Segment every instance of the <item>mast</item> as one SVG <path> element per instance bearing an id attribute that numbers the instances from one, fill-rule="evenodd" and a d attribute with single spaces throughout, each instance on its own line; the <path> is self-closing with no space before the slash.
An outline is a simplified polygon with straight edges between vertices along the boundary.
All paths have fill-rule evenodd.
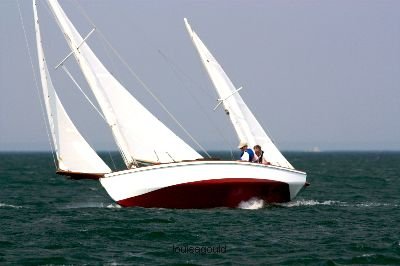
<path id="1" fill-rule="evenodd" d="M 89 145 L 76 128 L 66 112 L 61 102 L 58 97 L 51 80 L 43 50 L 39 22 L 37 11 L 37 5 L 36 0 L 33 0 L 33 7 L 38 59 L 43 94 L 46 111 L 52 138 L 54 144 L 58 165 L 58 172 L 68 173 L 91 174 L 104 174 L 112 171 Z"/>
<path id="2" fill-rule="evenodd" d="M 87 43 L 81 36 L 62 9 L 57 1 L 48 1 L 49 5 L 58 24 L 66 39 L 75 58 L 98 102 L 107 122 L 111 129 L 115 140 L 120 150 L 126 165 L 129 169 L 136 160 L 152 163 L 163 163 L 201 158 L 203 157 L 181 139 L 154 116 L 129 93 L 120 83 L 107 69 L 96 56 Z"/>
<path id="3" fill-rule="evenodd" d="M 293 168 L 293 167 L 280 152 L 270 138 L 266 133 L 253 114 L 241 97 L 239 91 L 243 88 L 236 88 L 223 69 L 195 32 L 193 31 L 186 18 L 184 20 L 188 32 L 207 72 L 220 98 L 217 107 L 222 104 L 231 121 L 239 140 L 244 140 L 252 147 L 257 144 L 261 146 L 265 152 L 265 157 L 271 164 L 289 168 Z"/>

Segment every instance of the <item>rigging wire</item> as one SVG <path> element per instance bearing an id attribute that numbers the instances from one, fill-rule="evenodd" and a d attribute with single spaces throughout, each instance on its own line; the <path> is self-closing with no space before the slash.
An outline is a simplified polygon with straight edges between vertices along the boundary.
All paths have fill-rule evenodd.
<path id="1" fill-rule="evenodd" d="M 62 68 L 68 76 L 73 82 L 80 91 L 84 96 L 86 99 L 92 106 L 97 112 L 103 120 L 107 123 L 106 119 L 105 118 L 98 108 L 95 105 L 85 93 L 81 87 L 77 82 L 75 79 L 64 64 L 61 64 Z"/>
<path id="2" fill-rule="evenodd" d="M 170 67 L 175 74 L 178 79 L 184 87 L 184 81 L 178 76 L 181 75 L 186 78 L 191 82 L 195 84 L 195 82 L 181 69 L 180 69 L 178 65 L 169 58 L 160 50 L 158 50 L 159 53 Z M 220 136 L 224 142 L 229 147 L 231 147 L 230 142 L 229 144 L 228 140 L 222 132 L 220 127 L 216 125 L 212 119 L 210 117 L 203 106 L 197 99 L 194 94 L 192 94 L 190 90 L 186 90 L 202 110 L 202 111 L 206 116 L 208 120 L 209 121 Z M 232 159 L 234 158 L 232 148 L 230 148 L 230 151 Z"/>
<path id="3" fill-rule="evenodd" d="M 25 42 L 28 54 L 30 61 L 35 85 L 41 108 L 42 116 L 43 121 L 44 119 L 44 124 L 45 124 L 48 141 L 51 149 L 51 153 L 53 158 L 53 162 L 55 166 L 56 169 L 58 169 L 55 156 L 54 154 L 55 152 L 55 145 L 53 148 L 53 144 L 50 137 L 50 128 L 49 130 L 50 125 L 47 124 L 45 112 L 43 105 L 42 99 L 38 83 L 38 80 L 35 71 L 33 61 L 30 50 L 27 35 L 21 10 L 19 0 L 16 0 L 19 12 L 20 22 L 21 20 L 22 29 L 24 34 Z"/>
<path id="4" fill-rule="evenodd" d="M 117 170 L 116 166 L 110 151 L 108 151 L 108 153 L 114 168 L 114 170 Z"/>
<path id="5" fill-rule="evenodd" d="M 110 62 L 110 66 L 109 68 L 111 75 L 113 75 L 116 79 L 117 77 L 118 72 L 116 71 L 115 62 L 114 58 L 111 55 L 109 51 L 109 50 L 104 42 L 100 42 L 102 46 L 103 50 L 104 50 L 107 57 Z M 110 69 L 111 67 L 111 71 Z"/>
<path id="6" fill-rule="evenodd" d="M 200 149 L 210 158 L 212 157 L 209 154 L 204 148 L 183 126 L 171 112 L 167 108 L 161 101 L 152 91 L 147 85 L 130 66 L 122 57 L 109 41 L 107 39 L 104 35 L 93 22 L 89 17 L 85 11 L 76 0 L 77 5 L 84 16 L 91 25 L 96 28 L 100 36 L 105 42 L 112 51 L 128 70 L 130 73 L 140 84 L 152 97 L 169 116 Z"/>

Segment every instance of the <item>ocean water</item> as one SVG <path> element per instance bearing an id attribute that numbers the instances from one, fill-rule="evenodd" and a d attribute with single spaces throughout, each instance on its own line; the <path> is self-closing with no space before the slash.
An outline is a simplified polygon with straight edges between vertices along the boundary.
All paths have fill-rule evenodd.
<path id="1" fill-rule="evenodd" d="M 98 182 L 87 180 L 74 181 L 54 174 L 54 165 L 50 153 L 0 153 L 0 265 L 139 265 L 178 264 L 201 265 L 207 264 L 228 265 L 400 265 L 400 153 L 371 152 L 367 153 L 325 153 L 286 153 L 287 157 L 296 168 L 307 171 L 311 185 L 302 191 L 294 201 L 283 204 L 269 205 L 257 200 L 242 203 L 235 209 L 221 208 L 201 210 L 150 209 L 140 208 L 121 208 L 112 201 Z M 112 154 L 117 167 L 121 166 L 116 154 Z M 103 154 L 104 158 L 112 164 L 108 154 Z M 222 153 L 216 155 L 229 156 Z"/>

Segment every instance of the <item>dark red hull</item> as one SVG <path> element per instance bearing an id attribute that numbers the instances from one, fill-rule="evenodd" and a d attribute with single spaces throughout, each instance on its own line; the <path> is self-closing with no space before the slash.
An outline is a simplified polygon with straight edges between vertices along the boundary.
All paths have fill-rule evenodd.
<path id="1" fill-rule="evenodd" d="M 261 199 L 267 202 L 286 202 L 290 201 L 289 184 L 282 182 L 249 178 L 235 179 L 228 179 L 208 180 L 181 184 L 163 188 L 139 196 L 133 197 L 118 201 L 121 206 L 128 207 L 140 206 L 141 207 L 166 208 L 204 208 L 227 207 L 233 208 L 238 207 L 240 202 L 249 200 L 253 198 Z"/>

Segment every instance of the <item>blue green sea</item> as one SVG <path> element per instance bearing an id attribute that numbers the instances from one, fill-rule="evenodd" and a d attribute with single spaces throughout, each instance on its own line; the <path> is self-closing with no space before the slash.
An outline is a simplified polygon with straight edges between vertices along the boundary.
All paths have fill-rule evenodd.
<path id="1" fill-rule="evenodd" d="M 311 185 L 302 191 L 293 202 L 271 205 L 258 202 L 248 202 L 235 209 L 223 208 L 196 210 L 121 208 L 111 200 L 98 181 L 83 180 L 77 181 L 56 175 L 51 153 L 0 153 L 0 265 L 231 265 L 400 265 L 400 152 L 343 152 L 295 153 L 284 153 L 289 161 L 298 169 L 308 172 L 308 181 Z M 103 157 L 112 165 L 111 157 L 118 168 L 121 164 L 116 153 L 104 153 Z M 224 153 L 213 153 L 218 157 L 230 156 Z"/>

